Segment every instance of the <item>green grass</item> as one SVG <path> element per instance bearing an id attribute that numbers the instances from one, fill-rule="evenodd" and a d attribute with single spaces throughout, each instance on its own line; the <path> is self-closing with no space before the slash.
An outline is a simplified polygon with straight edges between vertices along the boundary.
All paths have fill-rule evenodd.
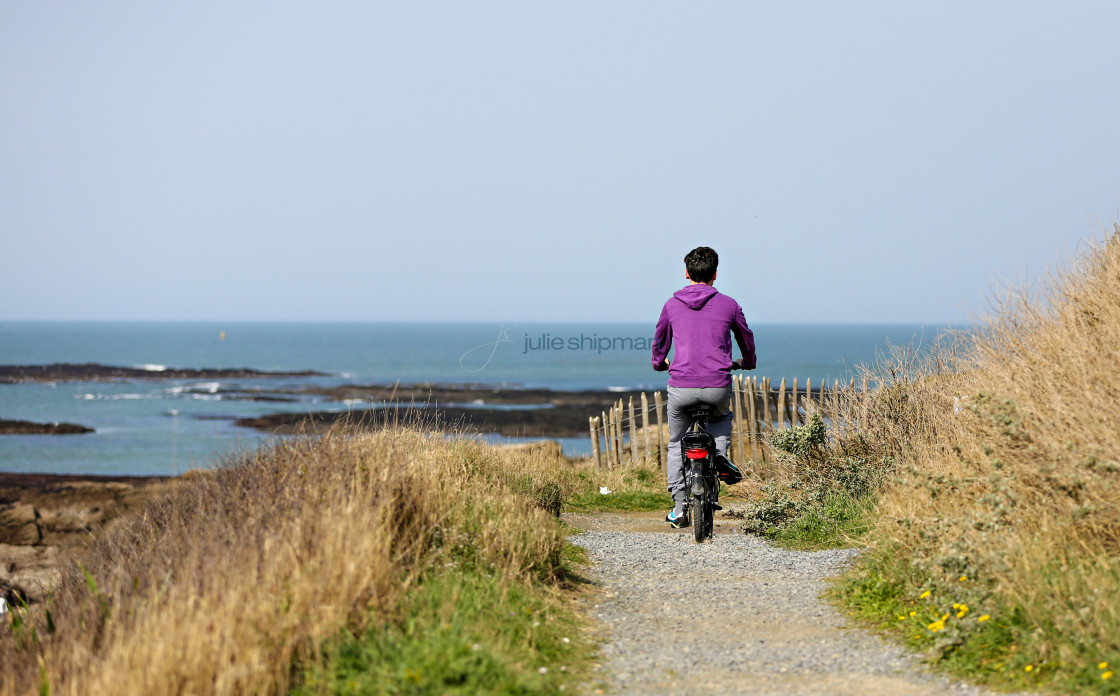
<path id="1" fill-rule="evenodd" d="M 565 502 L 565 510 L 580 512 L 640 511 L 668 509 L 673 505 L 671 498 L 665 489 L 664 474 L 659 471 L 641 466 L 632 466 L 621 471 L 580 473 L 578 488 L 581 492 L 569 497 Z M 608 494 L 600 494 L 600 488 L 605 485 L 612 491 Z"/>
<path id="2" fill-rule="evenodd" d="M 817 550 L 831 548 L 849 548 L 859 545 L 859 540 L 869 529 L 869 517 L 874 509 L 874 500 L 869 497 L 854 497 L 843 492 L 830 493 L 820 502 L 807 506 L 793 518 L 770 528 L 764 535 L 777 545 L 787 548 L 802 550 Z"/>
<path id="3" fill-rule="evenodd" d="M 596 490 L 587 492 L 571 498 L 567 502 L 566 509 L 580 512 L 603 511 L 643 511 L 668 509 L 673 506 L 672 499 L 667 492 L 657 492 L 642 490 L 631 490 L 613 491 L 607 495 L 602 495 Z"/>
<path id="4" fill-rule="evenodd" d="M 393 613 L 395 620 L 372 623 L 362 634 L 344 633 L 324 646 L 317 664 L 303 664 L 292 696 L 310 696 L 314 694 L 503 694 L 557 694 L 576 685 L 585 675 L 594 651 L 582 619 L 570 602 L 562 602 L 536 584 L 511 583 L 474 567 L 454 567 L 449 565 L 421 579 Z M 573 547 L 564 557 L 577 564 L 586 557 Z"/>
<path id="5" fill-rule="evenodd" d="M 1055 637 L 1063 635 L 1062 629 L 1041 619 L 1042 614 L 1023 607 L 997 605 L 992 585 L 969 578 L 946 584 L 924 580 L 895 548 L 866 553 L 860 564 L 837 580 L 827 597 L 851 616 L 926 656 L 931 666 L 970 680 L 1003 689 L 1055 690 L 1069 693 L 1120 694 L 1120 685 L 1115 678 L 1101 678 L 1120 665 L 1120 654 L 1109 654 L 1109 648 L 1096 644 L 1075 643 L 1056 651 L 1052 646 Z M 1053 572 L 1070 573 L 1069 568 Z"/>

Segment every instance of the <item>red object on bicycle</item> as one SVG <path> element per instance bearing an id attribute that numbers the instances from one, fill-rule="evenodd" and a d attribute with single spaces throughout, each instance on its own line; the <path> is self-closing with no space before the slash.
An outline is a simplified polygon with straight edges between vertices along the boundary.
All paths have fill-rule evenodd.
<path id="1" fill-rule="evenodd" d="M 708 456 L 708 453 L 706 449 L 694 448 L 686 451 L 687 458 L 693 460 L 698 459 L 702 459 Z"/>

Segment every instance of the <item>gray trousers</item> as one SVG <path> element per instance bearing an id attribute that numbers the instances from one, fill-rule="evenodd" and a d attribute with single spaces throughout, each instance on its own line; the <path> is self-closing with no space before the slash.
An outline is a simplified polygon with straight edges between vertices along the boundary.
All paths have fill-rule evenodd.
<path id="1" fill-rule="evenodd" d="M 713 405 L 706 429 L 715 439 L 718 452 L 726 456 L 732 429 L 732 420 L 729 414 L 729 404 L 731 392 L 731 385 L 725 387 L 705 388 L 680 388 L 669 386 L 667 407 L 669 423 L 668 465 L 667 470 L 668 491 L 672 497 L 676 506 L 682 505 L 689 497 L 684 485 L 684 465 L 680 442 L 691 423 L 687 411 L 689 407 L 702 403 Z"/>

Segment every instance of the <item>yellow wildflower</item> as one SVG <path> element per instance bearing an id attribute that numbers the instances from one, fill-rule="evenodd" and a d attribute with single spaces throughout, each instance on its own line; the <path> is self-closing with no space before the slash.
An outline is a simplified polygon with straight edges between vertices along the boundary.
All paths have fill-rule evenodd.
<path id="1" fill-rule="evenodd" d="M 989 617 L 988 613 L 977 618 L 977 622 L 982 622 L 986 621 L 990 619 L 990 615 Z"/>
<path id="2" fill-rule="evenodd" d="M 1102 670 L 1104 670 L 1108 669 L 1108 665 L 1109 666 L 1107 662 L 1102 662 L 1098 664 L 1098 668 Z"/>
<path id="3" fill-rule="evenodd" d="M 1101 674 L 1101 678 L 1105 680 L 1111 679 L 1113 676 L 1113 672 L 1111 671 L 1106 671 Z"/>
<path id="4" fill-rule="evenodd" d="M 927 627 L 930 631 L 935 632 L 945 629 L 945 622 L 948 618 L 950 614 L 944 614 L 940 619 L 927 625 Z"/>
<path id="5" fill-rule="evenodd" d="M 958 613 L 956 614 L 957 618 L 962 618 L 971 610 L 966 606 L 968 605 L 960 604 Z"/>
<path id="6" fill-rule="evenodd" d="M 963 576 L 963 575 L 959 578 L 959 582 L 965 582 L 968 580 L 967 576 Z"/>
<path id="7" fill-rule="evenodd" d="M 896 618 L 900 621 L 901 621 L 905 620 L 906 617 L 904 616 L 899 616 Z"/>
<path id="8" fill-rule="evenodd" d="M 919 597 L 920 599 L 924 599 L 928 597 L 932 594 L 930 590 L 925 590 Z"/>
<path id="9" fill-rule="evenodd" d="M 912 617 L 916 616 L 916 611 L 911 611 L 910 613 L 909 611 L 909 616 Z"/>
<path id="10" fill-rule="evenodd" d="M 1027 664 L 1024 669 L 1026 672 L 1030 672 L 1034 669 L 1033 665 Z"/>

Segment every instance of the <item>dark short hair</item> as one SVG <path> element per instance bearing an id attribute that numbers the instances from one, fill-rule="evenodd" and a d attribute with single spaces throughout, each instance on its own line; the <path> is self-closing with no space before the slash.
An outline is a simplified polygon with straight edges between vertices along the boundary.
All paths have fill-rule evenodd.
<path id="1" fill-rule="evenodd" d="M 689 278 L 697 283 L 709 283 L 715 275 L 718 265 L 718 254 L 712 249 L 708 247 L 697 247 L 688 253 L 684 259 Z"/>

